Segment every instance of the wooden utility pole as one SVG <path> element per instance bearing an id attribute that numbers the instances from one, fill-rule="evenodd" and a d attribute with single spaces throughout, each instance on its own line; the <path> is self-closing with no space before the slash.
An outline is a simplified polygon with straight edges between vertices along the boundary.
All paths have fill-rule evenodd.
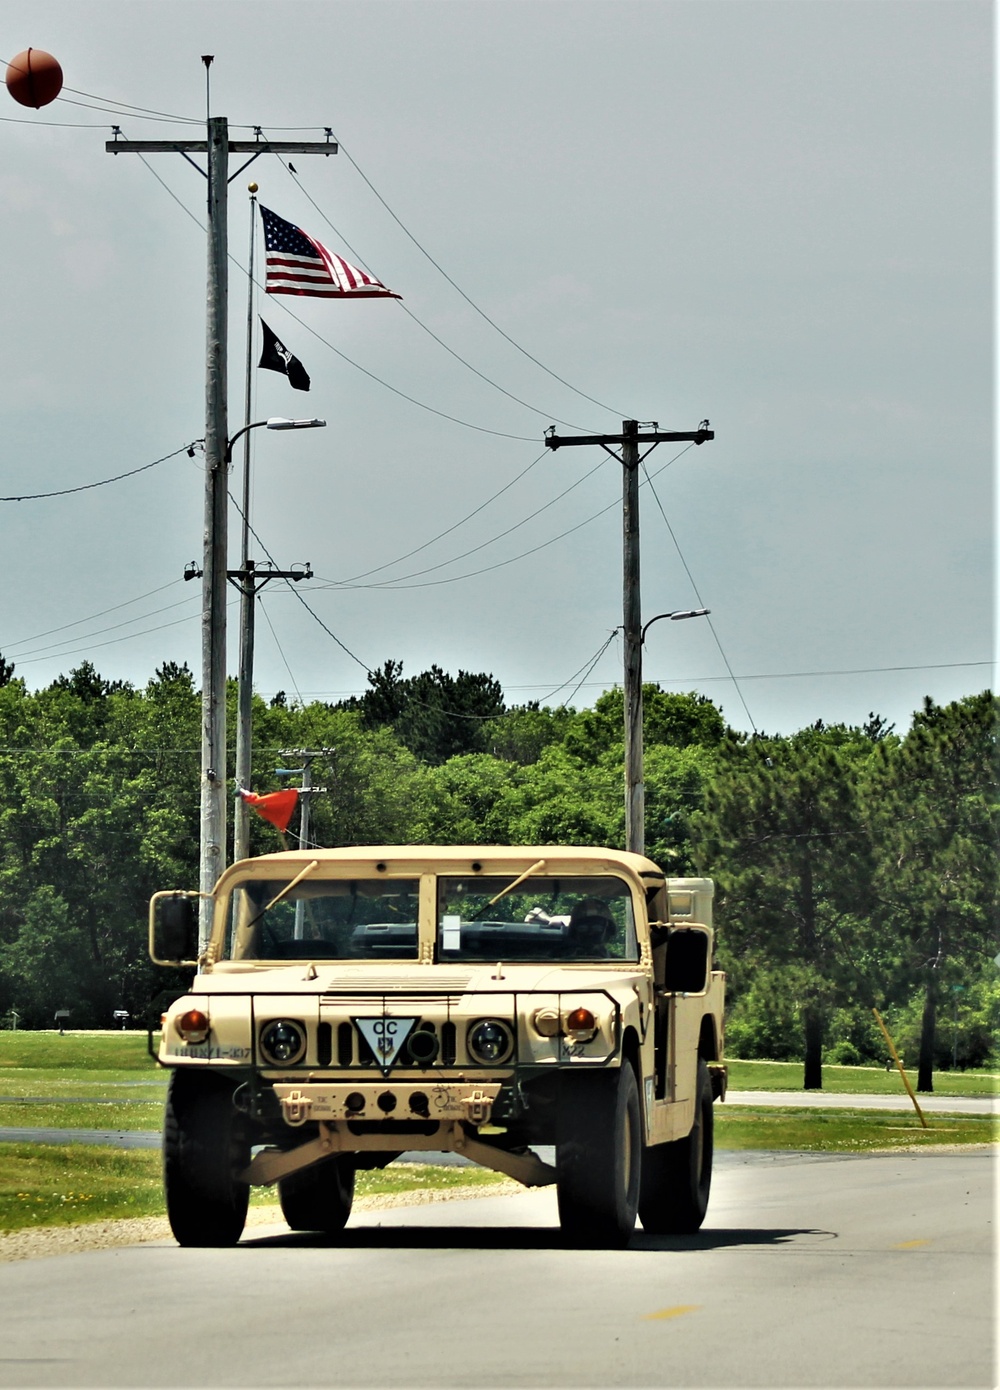
<path id="1" fill-rule="evenodd" d="M 687 441 L 699 445 L 715 437 L 706 419 L 695 432 L 660 432 L 654 422 L 652 430 L 641 430 L 638 421 L 625 420 L 620 435 L 557 437 L 552 429 L 545 435 L 545 445 L 554 450 L 563 446 L 596 445 L 602 447 L 623 465 L 623 580 L 625 807 L 626 850 L 641 854 L 645 852 L 642 711 L 641 622 L 639 528 L 639 464 L 658 443 Z M 640 457 L 639 443 L 648 443 L 651 447 Z"/>
<path id="2" fill-rule="evenodd" d="M 623 421 L 621 462 L 623 466 L 623 551 L 624 727 L 626 848 L 639 853 L 644 853 L 644 823 L 643 712 L 641 658 L 641 612 L 640 589 L 638 421 Z"/>
<path id="3" fill-rule="evenodd" d="M 201 782 L 199 891 L 209 895 L 225 864 L 226 830 L 226 592 L 228 493 L 227 341 L 228 335 L 228 130 L 225 118 L 209 118 L 207 125 L 208 159 L 208 247 L 205 426 L 205 461 L 206 481 L 203 550 Z M 211 929 L 207 898 L 202 898 L 201 947 L 206 946 Z"/>
<path id="4" fill-rule="evenodd" d="M 180 153 L 208 180 L 208 247 L 205 418 L 205 494 L 202 581 L 202 714 L 199 885 L 202 892 L 210 895 L 226 860 L 226 628 L 228 449 L 227 389 L 228 283 L 228 242 L 227 215 L 229 182 L 263 153 L 336 155 L 338 147 L 328 130 L 325 142 L 267 141 L 261 136 L 252 141 L 230 141 L 227 118 L 208 116 L 205 140 L 132 141 L 121 138 L 119 130 L 105 146 L 108 153 Z M 207 943 L 210 927 L 210 905 L 202 898 L 200 937 L 202 950 Z M 231 177 L 228 170 L 230 153 L 251 155 Z M 190 158 L 195 154 L 207 155 L 207 171 Z"/>

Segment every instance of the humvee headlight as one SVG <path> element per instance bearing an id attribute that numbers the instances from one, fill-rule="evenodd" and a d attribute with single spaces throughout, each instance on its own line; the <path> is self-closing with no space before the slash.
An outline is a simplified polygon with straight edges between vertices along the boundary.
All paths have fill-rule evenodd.
<path id="1" fill-rule="evenodd" d="M 571 1011 L 567 1017 L 565 1028 L 567 1036 L 574 1042 L 586 1042 L 591 1040 L 596 1032 L 597 1026 L 594 1014 L 587 1008 L 580 1006 Z"/>
<path id="2" fill-rule="evenodd" d="M 208 1035 L 210 1027 L 209 1019 L 205 1013 L 197 1009 L 191 1009 L 180 1015 L 176 1022 L 177 1031 L 183 1040 L 188 1043 L 199 1043 L 204 1042 Z"/>
<path id="3" fill-rule="evenodd" d="M 495 1065 L 503 1063 L 512 1054 L 514 1043 L 513 1033 L 508 1023 L 495 1019 L 484 1019 L 477 1022 L 471 1027 L 468 1036 L 468 1049 L 475 1060 L 486 1065 Z"/>
<path id="4" fill-rule="evenodd" d="M 260 1034 L 260 1048 L 266 1060 L 280 1066 L 292 1065 L 303 1057 L 306 1047 L 306 1037 L 304 1028 L 300 1023 L 289 1020 L 277 1020 L 266 1025 Z"/>

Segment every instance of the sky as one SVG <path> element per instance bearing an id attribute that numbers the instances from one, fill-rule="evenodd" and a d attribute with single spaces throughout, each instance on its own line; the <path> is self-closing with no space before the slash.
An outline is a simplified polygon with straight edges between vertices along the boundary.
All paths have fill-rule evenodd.
<path id="1" fill-rule="evenodd" d="M 861 724 L 875 711 L 903 732 L 927 695 L 942 704 L 990 686 L 994 647 L 993 296 L 993 14 L 981 0 L 558 0 L 329 0 L 325 2 L 5 0 L 0 60 L 37 47 L 60 59 L 63 94 L 37 113 L 0 92 L 5 285 L 0 353 L 0 531 L 7 580 L 0 608 L 0 652 L 33 689 L 89 659 L 106 678 L 144 686 L 164 661 L 188 662 L 200 683 L 200 585 L 182 574 L 203 553 L 203 455 L 185 448 L 205 435 L 205 178 L 178 153 L 106 154 L 113 124 L 130 140 L 201 139 L 206 108 L 205 54 L 212 54 L 210 104 L 236 138 L 337 139 L 339 155 L 230 161 L 229 433 L 243 425 L 251 177 L 263 203 L 403 296 L 352 303 L 258 295 L 254 307 L 309 370 L 312 390 L 297 393 L 280 374 L 253 369 L 251 418 L 323 416 L 325 430 L 251 433 L 252 556 L 286 569 L 309 562 L 313 580 L 266 585 L 258 604 L 255 685 L 261 695 L 336 701 L 366 688 L 366 672 L 393 658 L 408 676 L 431 667 L 493 673 L 511 702 L 587 705 L 622 678 L 621 464 L 599 447 L 546 450 L 543 434 L 619 433 L 626 418 L 687 432 L 708 418 L 717 437 L 700 447 L 660 444 L 645 460 L 640 506 L 643 617 L 703 605 L 710 617 L 649 628 L 643 678 L 712 698 L 734 728 L 786 734 L 815 722 Z M 229 670 L 237 668 L 237 606 L 230 607 Z M 229 566 L 239 565 L 239 516 L 233 507 Z M 243 489 L 240 447 L 230 489 Z"/>

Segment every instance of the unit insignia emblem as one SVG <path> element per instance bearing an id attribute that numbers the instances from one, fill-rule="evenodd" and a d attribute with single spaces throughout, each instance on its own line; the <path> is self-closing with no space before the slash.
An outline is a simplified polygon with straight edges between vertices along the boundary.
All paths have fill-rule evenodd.
<path id="1" fill-rule="evenodd" d="M 418 1018 L 405 1018 L 383 1016 L 379 1017 L 354 1018 L 353 1021 L 359 1032 L 371 1049 L 382 1072 L 386 1076 L 394 1064 L 403 1045 L 418 1021 Z"/>

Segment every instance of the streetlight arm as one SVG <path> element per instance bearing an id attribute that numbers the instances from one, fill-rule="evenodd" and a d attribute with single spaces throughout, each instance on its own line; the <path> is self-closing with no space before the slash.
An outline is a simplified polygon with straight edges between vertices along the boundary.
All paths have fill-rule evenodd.
<path id="1" fill-rule="evenodd" d="M 267 425 L 267 421 L 260 421 L 245 426 L 238 431 L 228 441 L 226 450 L 225 461 L 228 466 L 232 461 L 232 454 L 235 443 L 250 430 Z"/>
<path id="2" fill-rule="evenodd" d="M 272 417 L 244 426 L 231 437 L 227 444 L 225 460 L 227 464 L 231 463 L 233 447 L 238 440 L 251 429 L 265 427 L 271 430 L 290 430 L 325 427 L 326 421 L 318 418 L 304 419 L 287 419 L 283 417 Z"/>
<path id="3" fill-rule="evenodd" d="M 668 619 L 676 621 L 709 615 L 711 610 L 703 608 L 689 610 L 677 610 L 660 614 L 653 617 L 642 627 L 640 637 L 640 645 L 644 644 L 647 630 L 652 624 L 661 619 Z"/>

